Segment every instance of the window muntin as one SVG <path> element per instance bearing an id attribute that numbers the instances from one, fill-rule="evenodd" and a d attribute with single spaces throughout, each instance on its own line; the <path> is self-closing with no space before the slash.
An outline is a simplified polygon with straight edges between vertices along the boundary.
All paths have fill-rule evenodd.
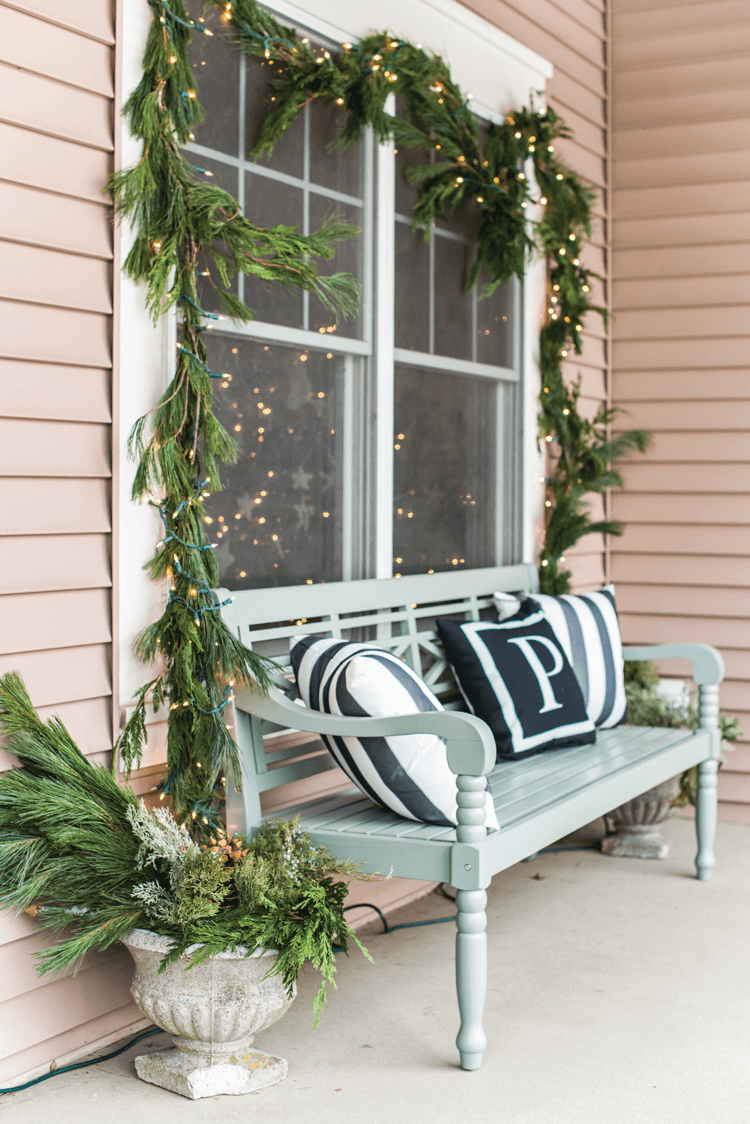
<path id="1" fill-rule="evenodd" d="M 403 168 L 421 156 L 406 152 L 396 156 L 395 201 L 382 194 L 377 202 L 379 230 L 389 209 L 395 229 L 395 294 L 383 291 L 385 270 L 374 242 L 375 184 L 394 157 L 392 146 L 375 147 L 369 134 L 354 151 L 327 150 L 343 123 L 341 112 L 318 101 L 310 104 L 270 155 L 254 163 L 246 157 L 268 108 L 265 64 L 236 55 L 236 88 L 227 82 L 223 64 L 211 85 L 204 38 L 205 62 L 199 80 L 208 120 L 188 148 L 189 157 L 235 195 L 258 224 L 288 223 L 309 234 L 334 211 L 363 229 L 358 240 L 342 244 L 326 271 L 349 269 L 363 281 L 363 302 L 358 320 L 337 322 L 310 293 L 280 294 L 258 278 L 238 278 L 234 288 L 257 313 L 249 325 L 214 324 L 208 362 L 232 376 L 217 392 L 217 414 L 241 443 L 241 461 L 222 470 L 226 491 L 208 500 L 208 537 L 218 545 L 222 584 L 236 588 L 381 575 L 392 552 L 394 573 L 489 565 L 516 557 L 515 504 L 507 490 L 517 474 L 511 454 L 519 421 L 519 288 L 507 285 L 486 300 L 464 291 L 476 238 L 475 215 L 433 224 L 428 237 L 409 231 L 416 190 L 403 179 Z M 256 386 L 262 400 L 283 394 L 284 408 L 272 406 L 274 422 L 253 434 L 233 428 L 250 414 Z M 295 424 L 288 401 L 301 396 L 300 371 L 311 381 Z M 390 400 L 395 408 L 393 436 L 375 414 Z M 210 121 L 232 90 L 237 108 L 221 112 L 215 141 Z M 392 331 L 372 333 L 373 307 L 381 318 L 393 316 Z M 394 496 L 382 494 L 388 460 L 393 457 Z M 326 386 L 325 410 L 316 409 L 317 382 Z M 201 297 L 205 308 L 216 310 L 209 281 Z M 404 494 L 414 492 L 411 519 L 404 517 Z M 452 427 L 454 440 L 440 444 Z"/>

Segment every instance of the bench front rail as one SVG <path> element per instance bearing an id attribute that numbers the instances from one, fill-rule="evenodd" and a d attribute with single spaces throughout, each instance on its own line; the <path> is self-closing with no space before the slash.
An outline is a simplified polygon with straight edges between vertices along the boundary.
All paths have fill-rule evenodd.
<path id="1" fill-rule="evenodd" d="M 242 791 L 228 793 L 228 820 L 232 828 L 249 833 L 262 821 L 261 794 L 288 784 L 295 795 L 283 815 L 298 814 L 316 844 L 327 846 L 334 854 L 361 862 L 366 871 L 453 884 L 457 891 L 456 980 L 461 1023 L 457 1043 L 463 1069 L 479 1069 L 486 1041 L 481 1023 L 486 985 L 486 892 L 493 875 L 688 768 L 698 766 L 696 875 L 703 882 L 711 878 L 717 807 L 716 780 L 719 753 L 718 686 L 724 671 L 720 654 L 705 644 L 681 644 L 624 649 L 624 659 L 690 659 L 699 693 L 700 726 L 696 731 L 626 726 L 598 732 L 596 744 L 542 754 L 520 762 L 495 762 L 495 741 L 484 721 L 457 710 L 384 718 L 344 718 L 307 710 L 274 688 L 266 698 L 248 689 L 235 691 L 236 734 L 242 757 Z M 373 639 L 405 658 L 449 706 L 456 706 L 455 687 L 435 638 L 434 617 L 454 614 L 476 620 L 492 611 L 491 592 L 535 591 L 536 574 L 531 567 L 505 567 L 492 570 L 237 593 L 224 615 L 244 642 L 271 653 L 288 669 L 288 637 L 301 632 L 363 640 Z M 446 739 L 448 761 L 458 787 L 458 825 L 456 829 L 416 823 L 382 809 L 349 785 L 301 800 L 298 782 L 337 769 L 322 743 L 307 741 L 275 752 L 272 734 L 292 730 L 313 734 L 366 737 L 430 732 Z M 489 776 L 501 831 L 488 833 L 484 825 L 485 777 Z"/>

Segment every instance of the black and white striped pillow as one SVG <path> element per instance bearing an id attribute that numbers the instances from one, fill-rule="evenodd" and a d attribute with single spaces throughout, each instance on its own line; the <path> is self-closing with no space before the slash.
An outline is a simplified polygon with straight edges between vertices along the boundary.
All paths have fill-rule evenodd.
<path id="1" fill-rule="evenodd" d="M 299 635 L 290 640 L 291 660 L 302 699 L 308 707 L 325 713 L 355 717 L 385 717 L 439 711 L 444 709 L 423 681 L 399 658 L 376 645 Z M 457 825 L 457 796 L 456 775 L 449 769 L 444 739 L 428 734 L 368 738 L 325 736 L 324 740 L 335 760 L 353 781 L 373 801 L 408 819 L 445 826 Z M 493 831 L 499 828 L 488 781 L 486 805 L 486 826 Z"/>
<path id="2" fill-rule="evenodd" d="M 534 594 L 533 598 L 540 606 L 561 644 L 577 678 L 586 704 L 587 714 L 597 728 L 611 728 L 624 722 L 626 710 L 622 648 L 613 584 L 599 591 L 580 595 L 563 595 L 557 596 Z M 501 621 L 520 606 L 520 601 L 505 594 L 494 594 Z"/>

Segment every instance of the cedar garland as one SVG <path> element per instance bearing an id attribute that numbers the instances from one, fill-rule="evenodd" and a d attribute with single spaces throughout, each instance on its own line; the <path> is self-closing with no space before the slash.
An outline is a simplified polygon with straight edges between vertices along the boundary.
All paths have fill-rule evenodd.
<path id="1" fill-rule="evenodd" d="M 229 317 L 247 322 L 254 314 L 228 290 L 236 271 L 315 292 L 329 309 L 353 315 L 359 298 L 358 282 L 348 274 L 319 277 L 311 258 L 331 259 L 336 242 L 357 232 L 334 220 L 307 238 L 286 227 L 260 228 L 241 215 L 238 203 L 185 161 L 181 148 L 201 114 L 187 52 L 191 34 L 212 32 L 189 18 L 182 0 L 148 0 L 154 14 L 145 57 L 143 79 L 124 107 L 134 133 L 145 141 L 140 164 L 111 177 L 116 207 L 136 228 L 136 241 L 123 267 L 132 278 L 148 282 L 148 305 L 154 318 L 178 304 L 182 317 L 176 374 L 153 414 L 150 440 L 145 440 L 145 417 L 134 426 L 130 447 L 138 460 L 134 499 L 161 492 L 165 537 L 148 567 L 154 580 L 170 579 L 171 593 L 163 616 L 140 635 L 136 651 L 146 663 L 160 657 L 166 670 L 139 691 L 137 708 L 119 743 L 127 767 L 137 764 L 145 736 L 146 697 L 170 702 L 167 788 L 177 811 L 210 822 L 217 808 L 214 793 L 220 772 L 237 751 L 222 718 L 230 680 L 254 681 L 264 690 L 269 670 L 258 656 L 244 648 L 224 628 L 212 590 L 218 583 L 218 569 L 202 530 L 202 498 L 220 488 L 218 464 L 234 460 L 237 447 L 212 414 L 212 377 L 202 336 L 207 315 L 200 307 L 197 277 L 208 272 Z M 477 215 L 478 249 L 467 287 L 481 284 L 486 295 L 515 275 L 522 280 L 529 254 L 540 253 L 549 261 L 548 305 L 541 333 L 540 438 L 550 439 L 553 467 L 546 484 L 546 541 L 539 560 L 542 591 L 561 594 L 570 588 L 570 571 L 559 568 L 565 552 L 586 533 L 622 533 L 617 521 L 591 521 L 585 495 L 623 484 L 610 462 L 649 442 L 643 429 L 608 438 L 616 411 L 602 407 L 591 422 L 577 412 L 581 383 L 566 384 L 561 364 L 569 352 L 582 353 L 580 333 L 588 313 L 608 314 L 591 300 L 594 274 L 580 263 L 582 240 L 591 233 L 591 209 L 595 194 L 555 153 L 555 139 L 572 135 L 555 110 L 519 109 L 500 124 L 488 124 L 482 143 L 476 118 L 442 58 L 388 33 L 373 33 L 335 55 L 298 37 L 253 0 L 205 0 L 223 17 L 237 45 L 249 55 L 273 62 L 273 105 L 253 155 L 270 152 L 308 102 L 319 96 L 347 109 L 347 122 L 336 143 L 344 148 L 357 143 L 366 124 L 379 140 L 422 150 L 430 161 L 409 169 L 409 178 L 420 186 L 412 227 L 417 230 L 466 207 Z M 397 94 L 404 111 L 396 118 L 385 109 L 388 95 Z M 535 184 L 525 174 L 530 160 Z M 542 217 L 528 221 L 533 206 Z"/>

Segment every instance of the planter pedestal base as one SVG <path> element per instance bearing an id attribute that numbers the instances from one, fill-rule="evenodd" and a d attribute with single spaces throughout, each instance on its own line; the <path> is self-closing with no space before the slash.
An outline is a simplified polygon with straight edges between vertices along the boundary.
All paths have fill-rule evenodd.
<path id="1" fill-rule="evenodd" d="M 617 834 L 606 837 L 601 841 L 601 852 L 617 857 L 631 857 L 643 859 L 665 859 L 669 852 L 669 842 L 655 827 L 649 826 L 618 824 Z"/>
<path id="2" fill-rule="evenodd" d="M 212 1065 L 210 1055 L 176 1048 L 135 1058 L 136 1074 L 141 1079 L 193 1100 L 220 1095 L 241 1095 L 256 1091 L 279 1082 L 287 1076 L 288 1064 L 286 1059 L 248 1048 L 226 1060 Z"/>

